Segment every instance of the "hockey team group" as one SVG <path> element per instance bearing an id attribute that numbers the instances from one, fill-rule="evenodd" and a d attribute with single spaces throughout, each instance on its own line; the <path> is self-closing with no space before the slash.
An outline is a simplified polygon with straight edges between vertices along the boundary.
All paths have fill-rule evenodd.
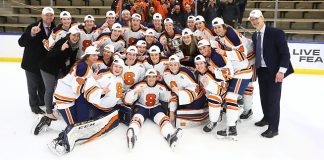
<path id="1" fill-rule="evenodd" d="M 137 13 L 131 14 L 126 9 L 122 13 L 122 21 L 118 21 L 114 11 L 108 11 L 106 15 L 106 22 L 100 26 L 95 24 L 95 18 L 91 15 L 86 15 L 83 22 L 75 22 L 69 12 L 65 11 L 60 13 L 60 23 L 51 32 L 48 39 L 44 39 L 43 46 L 48 52 L 41 64 L 42 74 L 51 65 L 55 66 L 59 72 L 51 72 L 47 74 L 59 75 L 50 94 L 52 108 L 45 107 L 47 114 L 42 116 L 34 130 L 35 135 L 42 133 L 58 118 L 52 113 L 59 112 L 68 126 L 58 136 L 48 144 L 49 148 L 59 155 L 72 151 L 75 146 L 76 142 L 86 143 L 109 132 L 118 126 L 120 122 L 128 126 L 126 135 L 127 145 L 130 150 L 135 147 L 140 130 L 146 119 L 151 119 L 159 126 L 162 135 L 173 150 L 185 127 L 204 125 L 203 132 L 211 132 L 220 123 L 225 122 L 225 128 L 216 132 L 218 138 L 237 140 L 238 132 L 236 126 L 239 119 L 248 119 L 252 114 L 252 106 L 253 82 L 255 81 L 254 52 L 252 41 L 230 26 L 224 23 L 223 19 L 217 17 L 212 22 L 212 29 L 208 29 L 203 16 L 189 16 L 187 20 L 187 28 L 180 29 L 173 25 L 173 19 L 163 17 L 158 13 L 154 13 L 152 23 L 145 26 L 141 24 L 141 16 Z M 40 23 L 48 18 L 53 20 L 54 10 L 47 6 L 42 13 L 43 19 L 28 27 L 19 41 L 23 41 L 24 36 L 37 36 L 40 32 Z M 241 106 L 237 102 L 242 102 Z"/>

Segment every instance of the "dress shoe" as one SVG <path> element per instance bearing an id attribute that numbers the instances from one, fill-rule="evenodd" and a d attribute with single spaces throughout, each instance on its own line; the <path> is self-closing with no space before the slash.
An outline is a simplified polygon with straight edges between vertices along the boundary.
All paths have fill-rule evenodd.
<path id="1" fill-rule="evenodd" d="M 41 109 L 38 107 L 34 108 L 32 110 L 33 113 L 38 114 L 45 114 L 45 112 Z"/>
<path id="2" fill-rule="evenodd" d="M 260 135 L 267 138 L 273 138 L 273 137 L 278 135 L 278 131 L 275 131 L 277 132 L 267 129 L 269 130 L 267 130 Z"/>
<path id="3" fill-rule="evenodd" d="M 268 122 L 264 121 L 266 120 L 262 120 L 255 123 L 255 125 L 259 127 L 263 127 L 264 126 L 269 125 Z"/>

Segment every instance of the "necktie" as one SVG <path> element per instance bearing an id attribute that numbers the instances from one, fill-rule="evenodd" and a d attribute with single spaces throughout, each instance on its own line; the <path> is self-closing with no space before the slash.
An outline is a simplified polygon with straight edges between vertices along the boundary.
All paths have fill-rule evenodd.
<path id="1" fill-rule="evenodd" d="M 256 60 L 255 64 L 256 62 L 256 66 L 258 69 L 261 65 L 261 32 L 257 32 L 257 36 L 256 49 Z"/>
<path id="2" fill-rule="evenodd" d="M 46 33 L 48 37 L 50 34 L 50 27 L 46 27 Z"/>

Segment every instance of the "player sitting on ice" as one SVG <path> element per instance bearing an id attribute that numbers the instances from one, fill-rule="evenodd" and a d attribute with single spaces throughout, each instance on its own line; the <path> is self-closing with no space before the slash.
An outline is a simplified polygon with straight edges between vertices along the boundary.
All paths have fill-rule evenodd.
<path id="1" fill-rule="evenodd" d="M 88 119 L 79 123 L 69 124 L 64 131 L 60 133 L 58 137 L 53 140 L 47 145 L 53 152 L 59 155 L 62 155 L 73 150 L 73 149 L 77 141 L 83 144 L 93 140 L 98 137 L 108 132 L 117 127 L 119 123 L 118 116 L 118 103 L 123 96 L 122 92 L 123 80 L 121 76 L 124 64 L 121 59 L 114 59 L 111 69 L 111 71 L 102 72 L 101 74 L 95 74 L 88 78 L 84 86 L 85 90 L 84 96 L 80 96 L 79 98 L 85 98 L 87 101 L 83 104 L 79 103 L 77 107 L 86 109 L 89 111 L 91 110 L 91 116 L 89 116 L 90 112 L 81 112 L 86 114 L 84 115 L 77 115 L 80 116 L 88 117 Z M 68 120 L 67 114 L 62 114 L 63 118 Z"/>
<path id="2" fill-rule="evenodd" d="M 224 77 L 220 69 L 215 70 L 215 74 L 208 69 L 208 65 L 205 58 L 201 55 L 199 55 L 195 57 L 194 61 L 196 69 L 198 73 L 198 74 L 197 78 L 200 84 L 202 84 L 203 88 L 204 88 L 206 97 L 207 97 L 209 109 L 209 117 L 210 121 L 203 129 L 203 131 L 208 132 L 212 131 L 216 126 L 220 115 L 221 109 L 221 105 L 223 101 L 222 96 L 225 93 L 226 89 L 226 82 Z"/>
<path id="3" fill-rule="evenodd" d="M 163 78 L 166 84 L 178 98 L 178 106 L 170 107 L 170 117 L 171 121 L 176 120 L 176 126 L 183 126 L 181 127 L 190 126 L 195 126 L 200 125 L 205 122 L 208 118 L 208 109 L 205 104 L 206 104 L 206 98 L 204 94 L 197 83 L 196 83 L 194 74 L 190 70 L 186 68 L 181 66 L 179 58 L 176 54 L 169 57 L 168 69 L 163 73 Z"/>
<path id="4" fill-rule="evenodd" d="M 134 108 L 134 114 L 131 121 L 129 128 L 126 135 L 127 137 L 128 148 L 133 150 L 139 131 L 147 117 L 152 120 L 161 127 L 161 132 L 163 136 L 168 142 L 170 147 L 174 150 L 175 145 L 182 134 L 182 130 L 180 128 L 176 129 L 171 125 L 169 118 L 165 113 L 165 111 L 161 105 L 160 100 L 162 101 L 169 102 L 169 106 L 172 105 L 177 105 L 173 102 L 170 102 L 172 100 L 171 92 L 167 89 L 165 85 L 157 81 L 157 72 L 153 69 L 149 69 L 145 74 L 146 80 L 142 81 L 135 85 L 131 87 L 131 90 L 126 94 L 125 98 L 125 102 L 129 104 L 136 102 Z"/>

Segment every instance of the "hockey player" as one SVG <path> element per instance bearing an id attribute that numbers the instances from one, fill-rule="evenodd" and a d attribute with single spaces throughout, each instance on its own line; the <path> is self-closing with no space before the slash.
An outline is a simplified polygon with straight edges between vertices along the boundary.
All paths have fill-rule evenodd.
<path id="1" fill-rule="evenodd" d="M 68 125 L 64 131 L 59 134 L 58 138 L 54 139 L 48 146 L 55 154 L 61 155 L 66 153 L 72 151 L 77 141 L 78 142 L 86 143 L 93 140 L 98 137 L 110 131 L 114 128 L 118 126 L 118 117 L 117 104 L 120 103 L 122 96 L 123 98 L 122 88 L 123 84 L 123 80 L 121 76 L 124 65 L 123 59 L 116 58 L 118 59 L 114 59 L 111 69 L 111 72 L 106 70 L 99 74 L 94 74 L 88 78 L 84 86 L 85 89 L 84 96 L 89 103 L 81 104 L 78 107 L 86 106 L 86 109 L 90 108 L 92 115 L 90 116 L 91 118 L 76 124 Z M 64 113 L 62 117 L 66 116 Z"/>
<path id="2" fill-rule="evenodd" d="M 204 88 L 206 97 L 207 97 L 209 109 L 209 122 L 203 129 L 203 131 L 208 132 L 212 131 L 215 127 L 219 118 L 221 109 L 221 105 L 223 101 L 222 96 L 225 93 L 226 89 L 226 82 L 221 70 L 222 69 L 217 69 L 215 73 L 213 73 L 208 69 L 208 65 L 206 59 L 201 55 L 199 55 L 195 57 L 194 61 L 196 69 L 199 74 L 198 74 L 197 78 L 199 82 L 203 87 Z"/>
<path id="3" fill-rule="evenodd" d="M 124 63 L 122 59 L 118 58 L 117 58 L 113 60 L 113 65 L 112 63 L 111 71 L 106 70 L 108 69 L 100 70 L 99 74 L 95 74 L 87 79 L 87 80 L 84 86 L 84 91 L 85 89 L 84 95 L 85 99 L 92 104 L 93 108 L 97 108 L 99 111 L 108 111 L 110 110 L 118 104 L 122 103 L 121 98 L 123 98 L 123 87 L 124 83 L 123 81 L 122 74 L 124 66 Z"/>
<path id="4" fill-rule="evenodd" d="M 151 46 L 155 45 L 159 47 L 161 51 L 162 49 L 163 51 L 163 47 L 162 45 L 158 40 L 155 33 L 157 33 L 152 29 L 147 29 L 145 33 L 145 40 L 147 44 L 146 48 L 149 49 Z"/>
<path id="5" fill-rule="evenodd" d="M 234 72 L 233 77 L 229 80 L 229 84 L 227 92 L 225 99 L 227 109 L 231 108 L 230 112 L 227 111 L 226 115 L 238 118 L 239 116 L 238 106 L 237 102 L 239 97 L 243 95 L 244 91 L 248 85 L 252 76 L 252 70 L 249 62 L 246 56 L 247 55 L 247 51 L 246 47 L 242 43 L 242 39 L 239 33 L 229 26 L 225 25 L 223 20 L 220 18 L 216 18 L 212 21 L 214 30 L 217 35 L 219 35 L 219 45 L 216 46 L 216 52 L 221 55 L 226 57 L 232 64 Z M 226 130 L 218 131 L 217 133 L 220 137 L 224 137 L 231 136 L 236 137 L 237 133 L 236 132 L 236 120 L 228 124 L 229 128 Z"/>
<path id="6" fill-rule="evenodd" d="M 54 94 L 54 101 L 56 105 L 58 110 L 61 114 L 67 124 L 71 125 L 78 121 L 77 112 L 78 107 L 75 104 L 76 99 L 79 97 L 83 90 L 85 80 L 93 74 L 91 67 L 98 59 L 98 53 L 95 46 L 89 46 L 81 60 L 71 69 L 70 73 L 63 78 L 58 80 L 56 88 Z M 34 133 L 36 135 L 38 135 L 40 131 L 45 130 L 51 123 L 54 119 L 50 118 L 44 115 L 40 120 L 40 121 L 35 128 Z"/>
<path id="7" fill-rule="evenodd" d="M 195 24 L 195 16 L 188 16 L 187 21 L 187 28 L 189 28 L 193 33 L 196 29 Z"/>
<path id="8" fill-rule="evenodd" d="M 106 69 L 110 68 L 113 62 L 114 56 L 114 46 L 111 44 L 109 44 L 105 46 L 103 51 L 102 55 L 99 55 L 97 62 L 93 64 L 92 68 L 94 69 L 92 70 L 97 70 Z"/>
<path id="9" fill-rule="evenodd" d="M 139 131 L 143 124 L 146 119 L 149 118 L 153 121 L 160 126 L 162 135 L 167 141 L 173 150 L 178 140 L 182 136 L 182 131 L 180 128 L 174 129 L 170 122 L 169 117 L 163 112 L 165 112 L 161 105 L 160 101 L 170 102 L 172 98 L 171 93 L 166 87 L 166 86 L 161 83 L 157 81 L 157 72 L 153 69 L 149 69 L 145 74 L 146 80 L 138 83 L 132 87 L 130 91 L 126 94 L 125 98 L 125 102 L 129 104 L 136 102 L 134 108 L 135 106 L 135 112 L 130 125 L 128 129 L 126 134 L 127 138 L 128 147 L 131 151 L 133 149 L 139 133 Z M 176 105 L 175 102 L 171 102 L 170 105 Z"/>
<path id="10" fill-rule="evenodd" d="M 131 46 L 127 48 L 126 55 L 125 66 L 123 70 L 123 76 L 125 85 L 124 86 L 124 90 L 126 91 L 133 85 L 143 80 L 144 79 L 145 69 L 142 63 L 137 60 L 137 56 L 138 52 L 137 48 L 135 46 Z"/>
<path id="11" fill-rule="evenodd" d="M 93 16 L 91 15 L 86 15 L 84 19 L 84 24 L 77 25 L 79 26 L 77 27 L 81 30 L 80 39 L 79 50 L 77 56 L 78 59 L 80 59 L 87 47 L 91 45 L 97 38 L 99 35 L 96 31 L 97 28 L 95 24 L 95 20 Z"/>
<path id="12" fill-rule="evenodd" d="M 186 68 L 185 67 L 181 67 L 179 58 L 175 55 L 169 57 L 168 70 L 164 71 L 163 78 L 166 84 L 178 98 L 178 107 L 174 107 L 170 108 L 170 120 L 173 121 L 175 120 L 175 113 L 177 109 L 199 109 L 204 108 L 204 105 L 206 101 L 206 97 L 203 94 L 198 85 L 195 81 L 195 78 L 192 72 Z"/>
<path id="13" fill-rule="evenodd" d="M 118 23 L 116 23 L 112 26 L 112 30 L 111 33 L 103 33 L 99 35 L 95 42 L 93 42 L 93 45 L 95 45 L 99 48 L 101 49 L 103 47 L 109 44 L 112 44 L 114 47 L 114 52 L 118 52 L 117 54 L 124 52 L 125 47 L 126 43 L 124 39 L 123 38 L 122 34 L 123 30 L 122 26 Z"/>
<path id="14" fill-rule="evenodd" d="M 134 13 L 132 16 L 131 24 L 130 27 L 126 27 L 125 30 L 124 38 L 126 41 L 127 46 L 135 45 L 138 39 L 143 39 L 144 37 L 145 32 L 145 28 L 140 24 L 141 22 L 141 15 Z"/>
<path id="15" fill-rule="evenodd" d="M 160 13 L 155 13 L 153 16 L 153 25 L 150 25 L 149 23 L 148 28 L 149 28 L 154 30 L 155 32 L 154 31 L 155 35 L 153 35 L 157 38 L 159 38 L 163 32 L 164 30 L 164 28 L 162 24 L 163 17 L 162 16 Z"/>
<path id="16" fill-rule="evenodd" d="M 206 27 L 206 25 L 204 17 L 203 17 L 199 15 L 195 17 L 195 25 L 197 29 L 198 30 L 202 32 L 202 36 L 204 40 L 205 39 L 209 40 L 211 36 L 212 37 L 213 36 L 212 32 Z"/>
<path id="17" fill-rule="evenodd" d="M 136 44 L 137 50 L 138 48 L 138 52 L 137 59 L 141 62 L 143 62 L 148 56 L 147 50 L 146 48 L 147 44 L 146 41 L 142 40 L 138 40 Z"/>
<path id="18" fill-rule="evenodd" d="M 105 23 L 103 23 L 100 27 L 99 26 L 97 31 L 98 33 L 99 34 L 106 33 L 110 33 L 112 31 L 112 27 L 116 20 L 116 13 L 113 11 L 107 11 L 106 14 L 106 19 Z"/>
<path id="19" fill-rule="evenodd" d="M 160 36 L 159 40 L 163 46 L 163 51 L 165 56 L 169 57 L 175 54 L 176 55 L 181 59 L 185 57 L 179 47 L 181 42 L 181 31 L 175 28 L 174 29 L 173 21 L 171 18 L 167 18 L 164 20 L 165 32 Z"/>
<path id="20" fill-rule="evenodd" d="M 156 70 L 157 74 L 157 77 L 158 81 L 162 81 L 163 77 L 163 74 L 168 64 L 168 59 L 161 57 L 161 52 L 159 47 L 157 46 L 152 46 L 149 50 L 149 57 L 145 60 L 144 60 L 143 64 L 146 70 L 151 69 L 152 69 Z"/>
<path id="21" fill-rule="evenodd" d="M 48 50 L 50 50 L 54 45 L 57 41 L 61 39 L 67 35 L 70 28 L 79 24 L 76 22 L 72 22 L 72 18 L 69 12 L 67 11 L 62 11 L 60 14 L 60 16 L 61 24 L 60 24 L 54 28 L 49 38 L 47 38 L 49 39 L 44 41 L 44 47 Z"/>

